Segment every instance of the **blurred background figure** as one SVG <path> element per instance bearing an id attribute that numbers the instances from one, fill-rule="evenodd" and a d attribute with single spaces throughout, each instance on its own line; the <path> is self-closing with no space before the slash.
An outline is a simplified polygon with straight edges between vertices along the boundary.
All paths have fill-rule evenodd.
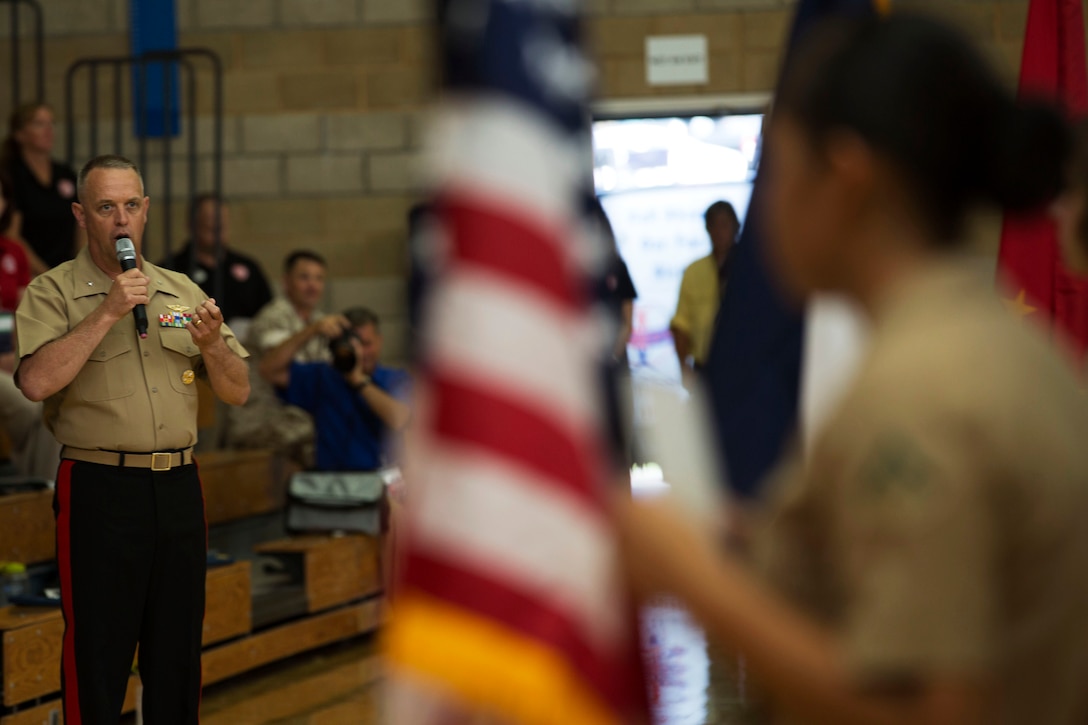
<path id="1" fill-rule="evenodd" d="M 11 457 L 11 473 L 49 480 L 54 478 L 61 448 L 46 428 L 42 416 L 42 404 L 28 401 L 15 386 L 13 376 L 15 359 L 13 341 L 13 314 L 31 277 L 29 261 L 24 247 L 7 236 L 15 211 L 12 196 L 12 185 L 4 172 L 0 169 L 0 416 Z"/>
<path id="2" fill-rule="evenodd" d="M 45 481 L 51 481 L 55 479 L 61 446 L 45 426 L 42 416 L 42 404 L 29 401 L 16 386 L 11 371 L 6 367 L 0 371 L 0 420 L 10 448 L 10 467 L 0 465 L 0 473 L 28 476 Z"/>
<path id="3" fill-rule="evenodd" d="M 265 353 L 296 335 L 302 335 L 307 338 L 297 349 L 292 360 L 299 363 L 328 362 L 332 359 L 327 339 L 320 334 L 320 324 L 326 314 L 319 308 L 324 298 L 327 264 L 322 256 L 311 250 L 299 250 L 288 255 L 284 262 L 283 295 L 264 306 L 253 319 L 246 341 L 246 347 L 252 357 L 250 364 L 250 395 L 244 407 L 231 406 L 227 411 L 226 443 L 231 448 L 273 448 L 282 452 L 304 469 L 314 465 L 313 450 L 314 428 L 311 415 L 299 407 L 284 404 L 270 384 L 259 375 L 260 360 Z"/>
<path id="4" fill-rule="evenodd" d="M 326 316 L 265 352 L 258 367 L 265 380 L 275 386 L 286 403 L 303 409 L 312 416 L 315 429 L 315 471 L 373 471 L 392 463 L 395 450 L 393 435 L 404 431 L 412 415 L 409 405 L 410 379 L 406 371 L 381 364 L 383 342 L 378 315 L 366 308 L 356 307 L 345 310 L 343 314 Z M 328 361 L 300 362 L 295 359 L 301 349 L 316 339 L 318 344 L 348 347 L 345 355 L 335 354 Z"/>
<path id="5" fill-rule="evenodd" d="M 595 291 L 595 300 L 604 307 L 608 318 L 608 329 L 613 335 L 611 344 L 607 346 L 604 375 L 605 407 L 612 444 L 612 451 L 616 458 L 617 476 L 629 482 L 629 468 L 634 461 L 633 396 L 627 350 L 631 338 L 634 301 L 638 296 L 626 264 L 620 255 L 613 228 L 600 201 L 596 199 L 593 204 L 592 213 L 605 247 L 606 260 Z"/>
<path id="6" fill-rule="evenodd" d="M 1067 168 L 1067 189 L 1051 208 L 1057 223 L 1058 239 L 1063 259 L 1070 273 L 1079 277 L 1082 285 L 1088 284 L 1088 122 L 1081 121 L 1075 129 L 1073 154 Z M 1078 295 L 1076 308 L 1072 311 L 1076 319 L 1088 319 L 1088 300 Z M 1083 382 L 1088 379 L 1088 359 L 1082 359 L 1079 364 Z"/>
<path id="7" fill-rule="evenodd" d="M 249 322 L 272 298 L 271 288 L 262 270 L 255 260 L 230 248 L 230 206 L 224 201 L 211 193 L 199 195 L 193 199 L 189 209 L 190 239 L 181 250 L 163 263 L 166 268 L 188 274 L 209 296 L 214 296 L 221 279 L 222 290 L 217 302 L 227 322 L 241 339 L 245 339 Z"/>
<path id="8" fill-rule="evenodd" d="M 607 260 L 604 267 L 605 272 L 601 279 L 597 298 L 605 304 L 616 334 L 614 343 L 610 348 L 611 358 L 626 371 L 628 361 L 627 350 L 632 331 L 633 304 L 638 295 L 626 264 L 620 254 L 613 228 L 598 199 L 594 205 L 594 215 L 599 223 L 601 234 L 607 246 Z"/>
<path id="9" fill-rule="evenodd" d="M 7 174 L 0 170 L 0 313 L 9 315 L 14 312 L 32 275 L 29 258 L 24 247 L 10 237 L 16 210 L 13 185 Z M 4 323 L 0 328 L 0 333 L 8 336 L 0 338 L 0 355 L 13 355 L 10 338 L 11 326 Z"/>
<path id="10" fill-rule="evenodd" d="M 11 180 L 17 214 L 12 223 L 11 236 L 25 243 L 33 274 L 38 274 L 74 257 L 82 242 L 70 205 L 76 200 L 76 174 L 69 166 L 52 158 L 54 139 L 54 113 L 48 105 L 34 103 L 19 107 L 10 115 L 8 135 L 0 149 L 0 168 L 4 169 Z"/>
<path id="11" fill-rule="evenodd" d="M 707 232 L 711 241 L 711 254 L 688 265 L 683 274 L 676 311 L 669 325 L 683 375 L 701 370 L 707 361 L 715 318 L 725 290 L 729 272 L 731 255 L 740 229 L 739 221 L 733 205 L 725 201 L 717 201 L 706 210 L 704 218 Z"/>
<path id="12" fill-rule="evenodd" d="M 885 19 L 827 25 L 804 41 L 780 88 L 768 139 L 768 193 L 762 211 L 773 271 L 797 301 L 817 292 L 839 292 L 862 305 L 873 325 L 872 343 L 854 383 L 804 459 L 788 461 L 773 478 L 770 509 L 755 539 L 760 582 L 667 506 L 626 505 L 622 519 L 632 570 L 645 589 L 677 592 L 713 636 L 740 650 L 781 713 L 796 722 L 873 723 L 1081 723 L 1088 717 L 1088 579 L 1088 531 L 1082 520 L 1088 505 L 1088 408 L 1068 367 L 1038 330 L 1010 314 L 961 252 L 965 216 L 982 200 L 1011 211 L 1037 209 L 1060 192 L 1068 136 L 1059 115 L 1044 106 L 1016 104 L 965 38 L 932 21 L 897 14 Z"/>
<path id="13" fill-rule="evenodd" d="M 1075 129 L 1073 153 L 1067 167 L 1067 186 L 1065 191 L 1052 208 L 1057 221 L 1059 238 L 1064 259 L 1071 269 L 1081 275 L 1088 275 L 1088 122 L 1082 120 Z"/>
<path id="14" fill-rule="evenodd" d="M 419 333 L 423 303 L 431 274 L 428 268 L 427 260 L 431 250 L 427 249 L 429 238 L 427 234 L 428 227 L 433 221 L 435 209 L 431 201 L 416 203 L 408 211 L 407 222 L 408 280 L 407 278 L 408 316 L 410 333 L 407 357 L 409 361 L 415 361 L 419 354 Z"/>

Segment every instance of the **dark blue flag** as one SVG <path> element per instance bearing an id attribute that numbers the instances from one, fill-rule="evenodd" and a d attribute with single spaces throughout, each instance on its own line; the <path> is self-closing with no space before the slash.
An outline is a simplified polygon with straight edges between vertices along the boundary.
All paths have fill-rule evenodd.
<path id="1" fill-rule="evenodd" d="M 803 311 L 787 304 L 771 279 L 762 238 L 759 207 L 765 201 L 758 175 L 745 225 L 731 265 L 728 282 L 717 319 L 707 365 L 708 383 L 720 450 L 724 454 L 730 488 L 743 499 L 757 497 L 763 479 L 783 452 L 784 446 L 796 430 L 802 361 Z M 784 67 L 788 69 L 793 47 L 820 20 L 831 16 L 866 15 L 874 13 L 881 0 L 800 0 L 792 29 Z"/>

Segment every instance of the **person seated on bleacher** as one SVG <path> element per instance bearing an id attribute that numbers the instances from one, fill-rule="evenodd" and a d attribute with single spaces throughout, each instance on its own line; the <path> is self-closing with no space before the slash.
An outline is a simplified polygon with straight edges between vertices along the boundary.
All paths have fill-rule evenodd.
<path id="1" fill-rule="evenodd" d="M 159 266 L 187 274 L 210 296 L 216 297 L 216 304 L 222 311 L 224 319 L 241 339 L 245 339 L 246 327 L 259 310 L 271 301 L 272 294 L 270 286 L 262 270 L 255 260 L 230 248 L 230 207 L 214 193 L 200 194 L 192 200 L 189 210 L 190 239 L 180 251 Z M 216 285 L 221 278 L 222 290 L 217 294 Z"/>
<path id="2" fill-rule="evenodd" d="M 31 278 L 30 262 L 25 249 L 8 236 L 15 210 L 13 199 L 13 186 L 5 173 L 0 172 L 0 420 L 10 445 L 11 465 L 10 472 L 18 475 L 50 480 L 54 479 L 61 447 L 46 427 L 42 415 L 42 403 L 28 401 L 17 388 L 13 378 L 15 358 L 12 334 L 14 313 Z"/>
<path id="3" fill-rule="evenodd" d="M 261 376 L 279 389 L 282 399 L 307 411 L 313 416 L 315 428 L 315 469 L 321 471 L 371 471 L 390 463 L 387 444 L 392 433 L 404 431 L 412 414 L 406 401 L 410 377 L 405 371 L 383 366 L 379 362 L 383 343 L 378 316 L 367 308 L 357 307 L 346 310 L 342 315 L 330 315 L 297 333 L 265 353 L 259 364 Z M 333 362 L 300 363 L 292 361 L 298 351 L 319 335 L 328 341 L 333 352 Z"/>
<path id="4" fill-rule="evenodd" d="M 9 473 L 49 481 L 54 480 L 60 455 L 61 446 L 45 426 L 42 416 L 42 404 L 28 401 L 16 386 L 11 372 L 3 369 L 0 373 L 0 421 L 10 444 L 11 464 Z"/>
<path id="5" fill-rule="evenodd" d="M 14 345 L 12 336 L 14 313 L 31 279 L 31 267 L 27 253 L 23 246 L 8 236 L 11 230 L 16 211 L 13 186 L 6 172 L 0 171 L 0 369 L 11 375 L 14 369 Z"/>
<path id="6" fill-rule="evenodd" d="M 229 408 L 227 412 L 226 441 L 228 448 L 275 448 L 304 468 L 312 468 L 314 461 L 314 425 L 310 414 L 298 406 L 285 404 L 269 383 L 262 378 L 257 364 L 265 353 L 303 331 L 310 337 L 299 346 L 291 359 L 300 363 L 328 362 L 332 359 L 328 344 L 320 333 L 320 324 L 326 313 L 318 308 L 324 296 L 327 264 L 318 253 L 302 249 L 289 254 L 284 262 L 283 295 L 263 307 L 252 322 L 245 344 L 252 355 L 250 369 L 251 394 L 245 406 Z M 341 329 L 338 321 L 334 333 Z"/>

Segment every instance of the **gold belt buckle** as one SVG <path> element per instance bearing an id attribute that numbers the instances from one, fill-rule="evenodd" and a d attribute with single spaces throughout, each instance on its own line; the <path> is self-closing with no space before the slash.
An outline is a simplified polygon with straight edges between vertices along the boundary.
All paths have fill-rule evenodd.
<path id="1" fill-rule="evenodd" d="M 151 471 L 167 471 L 171 469 L 171 460 L 172 454 L 168 452 L 153 452 L 151 455 Z"/>

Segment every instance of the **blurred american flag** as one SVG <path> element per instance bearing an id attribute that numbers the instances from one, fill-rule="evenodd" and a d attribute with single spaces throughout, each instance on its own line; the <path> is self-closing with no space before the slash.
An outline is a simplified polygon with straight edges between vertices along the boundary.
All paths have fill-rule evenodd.
<path id="1" fill-rule="evenodd" d="M 447 0 L 438 3 L 445 91 L 432 127 L 427 167 L 434 196 L 429 237 L 428 282 L 421 323 L 420 371 L 401 574 L 384 646 L 391 668 L 385 722 L 406 724 L 478 722 L 559 724 L 638 723 L 647 720 L 633 609 L 624 590 L 605 497 L 610 468 L 604 440 L 600 364 L 607 341 L 591 317 L 590 283 L 601 246 L 587 214 L 592 195 L 587 103 L 593 72 L 581 49 L 577 0 Z"/>

